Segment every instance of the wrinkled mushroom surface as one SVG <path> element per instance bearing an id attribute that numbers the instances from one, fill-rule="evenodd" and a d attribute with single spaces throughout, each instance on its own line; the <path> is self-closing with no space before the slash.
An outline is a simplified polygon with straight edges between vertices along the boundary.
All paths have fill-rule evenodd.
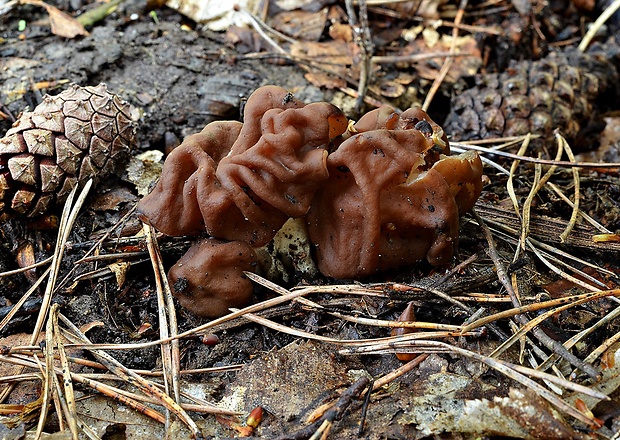
<path id="1" fill-rule="evenodd" d="M 243 307 L 250 300 L 253 290 L 252 282 L 244 275 L 243 271 L 254 271 L 256 264 L 256 254 L 248 243 L 238 241 L 228 242 L 212 239 L 206 239 L 195 243 L 169 271 L 168 276 L 173 293 L 183 307 L 199 316 L 211 318 L 221 316 L 228 313 L 230 307 Z"/>
<path id="2" fill-rule="evenodd" d="M 468 159 L 455 160 L 443 155 L 449 152 L 449 147 L 442 129 L 420 110 L 410 110 L 399 117 L 384 107 L 368 114 L 354 126 L 359 133 L 346 140 L 328 158 L 329 179 L 324 188 L 316 193 L 311 209 L 306 217 L 310 239 L 315 245 L 319 270 L 325 275 L 337 278 L 358 278 L 381 271 L 415 263 L 424 259 L 434 265 L 447 264 L 452 257 L 458 236 L 459 205 L 454 197 L 462 193 L 469 197 L 463 204 L 463 210 L 471 208 L 470 200 L 480 188 L 481 166 L 473 170 Z M 472 171 L 468 174 L 454 171 L 459 167 Z M 448 161 L 437 169 L 432 166 L 442 160 Z M 442 172 L 453 172 L 448 181 Z"/>
<path id="3" fill-rule="evenodd" d="M 172 236 L 195 235 L 206 232 L 205 218 L 214 212 L 225 211 L 229 213 L 228 221 L 233 228 L 237 225 L 243 226 L 247 221 L 235 210 L 233 201 L 221 187 L 214 176 L 217 162 L 230 151 L 230 147 L 238 136 L 242 126 L 239 122 L 229 121 L 225 122 L 214 122 L 206 126 L 200 133 L 189 136 L 166 159 L 161 177 L 154 189 L 138 203 L 138 211 L 141 217 L 162 233 Z"/>
<path id="4" fill-rule="evenodd" d="M 303 104 L 282 88 L 265 85 L 249 97 L 244 110 L 244 122 L 213 122 L 200 133 L 189 137 L 167 157 L 160 180 L 152 192 L 138 204 L 138 213 L 162 233 L 175 236 L 209 234 L 212 238 L 196 243 L 169 272 L 170 284 L 181 305 L 200 316 L 215 317 L 227 313 L 229 308 L 245 305 L 252 293 L 252 284 L 243 274 L 243 270 L 254 270 L 257 264 L 255 249 L 269 242 L 288 219 L 293 218 L 307 226 L 309 240 L 314 247 L 319 271 L 324 275 L 337 278 L 358 278 L 425 260 L 434 265 L 446 264 L 452 258 L 458 237 L 459 216 L 471 209 L 481 191 L 482 163 L 475 152 L 451 157 L 446 134 L 420 109 L 410 109 L 399 115 L 388 105 L 369 112 L 347 131 L 348 121 L 339 109 L 328 103 Z M 297 246 L 288 235 L 289 246 Z"/>
<path id="5" fill-rule="evenodd" d="M 327 103 L 302 104 L 284 89 L 274 86 L 265 86 L 253 93 L 246 103 L 243 124 L 231 122 L 217 122 L 207 125 L 201 133 L 188 138 L 170 154 L 164 165 L 162 176 L 155 189 L 138 204 L 138 213 L 157 229 L 169 235 L 193 235 L 205 232 L 220 239 L 245 241 L 256 246 L 264 245 L 272 238 L 289 217 L 301 217 L 308 211 L 313 194 L 328 178 L 326 159 L 330 140 L 346 130 L 347 119 L 337 107 Z"/>

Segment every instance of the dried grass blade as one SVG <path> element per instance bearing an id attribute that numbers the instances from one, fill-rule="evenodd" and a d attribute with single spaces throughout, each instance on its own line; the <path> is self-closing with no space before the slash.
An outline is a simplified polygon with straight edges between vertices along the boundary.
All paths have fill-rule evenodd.
<path id="1" fill-rule="evenodd" d="M 77 185 L 73 188 L 68 197 L 63 208 L 55 250 L 54 252 L 48 281 L 35 327 L 31 339 L 31 344 L 34 345 L 46 319 L 50 304 L 52 295 L 56 282 L 65 246 L 74 223 L 89 191 L 93 183 L 91 178 L 84 186 L 74 206 L 73 201 L 78 188 Z"/>
<path id="2" fill-rule="evenodd" d="M 524 374 L 543 380 L 547 381 L 569 390 L 587 395 L 597 399 L 606 400 L 612 400 L 605 394 L 592 388 L 584 386 L 557 376 L 553 374 L 546 373 L 538 369 L 534 369 L 515 364 L 509 363 L 498 359 L 497 361 L 502 363 L 515 370 Z"/>
<path id="3" fill-rule="evenodd" d="M 534 182 L 530 191 L 524 202 L 521 217 L 522 221 L 521 228 L 521 233 L 519 247 L 521 251 L 525 251 L 526 240 L 529 235 L 530 223 L 531 205 L 538 190 L 541 179 L 542 168 L 540 164 L 535 164 Z"/>
<path id="4" fill-rule="evenodd" d="M 38 267 L 43 266 L 51 262 L 53 258 L 54 257 L 50 256 L 41 261 L 31 265 L 8 271 L 2 272 L 0 274 L 0 278 L 6 277 L 14 275 L 25 272 Z"/>
<path id="5" fill-rule="evenodd" d="M 511 200 L 516 214 L 519 219 L 521 212 L 519 205 L 516 194 L 514 188 L 514 176 L 520 161 L 521 160 L 517 159 L 512 162 L 507 183 L 507 191 Z M 531 134 L 528 133 L 522 143 L 518 151 L 518 156 L 523 156 L 528 147 L 531 140 Z"/>
<path id="6" fill-rule="evenodd" d="M 243 272 L 248 278 L 257 283 L 283 296 L 289 295 L 293 292 L 282 287 L 277 284 L 258 275 L 251 272 Z M 321 309 L 324 307 L 316 303 L 305 298 L 298 298 L 294 300 L 309 307 Z M 297 290 L 297 292 L 302 292 L 306 294 L 311 292 L 311 290 L 306 290 L 302 289 Z"/>
<path id="7" fill-rule="evenodd" d="M 472 150 L 504 157 L 519 160 L 526 162 L 537 163 L 544 165 L 556 165 L 560 167 L 596 168 L 616 168 L 620 167 L 620 162 L 582 162 L 560 161 L 556 161 L 549 159 L 543 159 L 520 155 L 503 151 L 499 151 L 495 149 L 483 147 L 479 145 L 460 142 L 450 141 L 450 146 L 460 147 L 465 149 Z"/>
<path id="8" fill-rule="evenodd" d="M 285 295 L 274 298 L 254 304 L 239 310 L 234 311 L 229 314 L 200 326 L 177 335 L 178 339 L 196 335 L 208 329 L 241 316 L 247 313 L 252 313 L 273 307 L 280 304 L 288 301 L 292 301 L 308 293 L 305 291 L 291 292 L 274 284 L 277 287 L 289 293 Z M 269 281 L 257 275 L 250 272 L 244 272 L 249 278 L 256 282 L 263 283 L 270 283 Z M 162 343 L 167 341 L 154 341 L 157 343 Z M 153 343 L 148 344 L 153 346 Z"/>
<path id="9" fill-rule="evenodd" d="M 78 421 L 75 397 L 69 363 L 66 354 L 60 330 L 58 324 L 58 304 L 53 304 L 51 311 L 51 318 L 53 331 L 56 341 L 56 345 L 60 362 L 63 381 L 64 394 L 64 398 L 67 408 L 66 416 L 70 431 L 74 440 L 78 440 Z"/>
<path id="10" fill-rule="evenodd" d="M 547 171 L 544 176 L 540 177 L 542 170 L 541 164 L 535 164 L 535 173 L 534 182 L 531 190 L 524 203 L 523 212 L 523 220 L 521 240 L 521 249 L 525 251 L 526 239 L 529 235 L 531 205 L 534 198 L 552 176 L 558 165 L 552 165 Z M 558 140 L 558 146 L 555 159 L 556 162 L 560 160 L 564 150 L 564 144 Z"/>
<path id="11" fill-rule="evenodd" d="M 443 331 L 460 332 L 463 327 L 456 325 L 439 324 L 427 322 L 417 321 L 407 322 L 409 321 L 397 321 L 373 319 L 345 315 L 338 312 L 329 312 L 329 314 L 336 317 L 347 321 L 366 325 L 390 328 L 402 328 L 425 329 L 431 329 Z"/>
<path id="12" fill-rule="evenodd" d="M 508 339 L 493 351 L 490 356 L 495 358 L 501 354 L 516 342 L 517 339 L 523 336 L 536 327 L 545 320 L 558 313 L 573 307 L 586 301 L 581 302 L 577 301 L 576 302 L 557 307 L 557 308 L 550 310 L 539 315 L 529 321 L 524 325 Z"/>
<path id="13" fill-rule="evenodd" d="M 613 346 L 616 342 L 620 341 L 620 332 L 617 332 L 611 337 L 606 340 L 598 347 L 589 354 L 589 355 L 583 360 L 587 362 L 592 362 L 602 355 L 606 351 Z"/>
<path id="14" fill-rule="evenodd" d="M 52 374 L 54 388 L 55 390 L 54 397 L 54 401 L 56 406 L 56 410 L 58 415 L 59 425 L 59 431 L 65 431 L 65 427 L 64 420 L 61 414 L 64 414 L 66 419 L 69 412 L 66 400 L 64 398 L 57 374 Z M 72 436 L 72 440 L 77 440 L 77 431 L 75 436 L 70 430 Z"/>
<path id="15" fill-rule="evenodd" d="M 589 301 L 611 296 L 620 296 L 620 289 L 611 289 L 613 290 L 600 291 L 587 293 L 531 304 L 525 306 L 514 308 L 484 317 L 464 326 L 463 332 L 467 332 L 492 322 L 525 313 L 566 304 L 570 307 L 582 304 Z"/>
<path id="16" fill-rule="evenodd" d="M 587 48 L 591 41 L 596 35 L 605 22 L 614 15 L 614 13 L 620 9 L 620 0 L 615 0 L 609 4 L 588 30 L 578 47 L 580 51 L 584 52 Z"/>
<path id="17" fill-rule="evenodd" d="M 40 439 L 46 422 L 53 391 L 52 387 L 53 383 L 54 368 L 53 349 L 54 344 L 52 324 L 51 319 L 47 321 L 45 336 L 45 347 L 44 351 L 45 359 L 45 369 L 40 365 L 38 358 L 34 356 L 35 363 L 39 364 L 43 378 L 42 384 L 43 388 L 41 408 L 35 436 L 35 440 Z M 61 413 L 57 415 L 61 418 Z"/>
<path id="18" fill-rule="evenodd" d="M 83 375 L 75 373 L 71 373 L 71 379 L 85 385 L 134 409 L 162 423 L 165 423 L 165 417 L 160 413 L 144 405 L 137 400 L 127 396 L 134 395 L 123 390 L 112 387 L 91 379 Z M 26 357 L 19 355 L 8 356 L 0 355 L 0 362 L 23 366 L 29 368 L 37 368 L 38 364 L 38 359 L 34 358 Z M 57 367 L 54 373 L 59 374 L 63 373 Z"/>
<path id="19" fill-rule="evenodd" d="M 109 370 L 124 380 L 136 386 L 143 392 L 158 399 L 164 406 L 175 414 L 179 419 L 185 423 L 192 432 L 192 437 L 200 437 L 200 431 L 196 424 L 182 408 L 167 394 L 159 390 L 154 383 L 142 377 L 124 366 L 114 358 L 105 352 L 85 346 L 85 348 L 95 355 Z M 59 315 L 60 319 L 68 326 L 71 333 L 65 332 L 66 337 L 73 341 L 77 339 L 87 344 L 90 344 L 90 340 L 71 322 L 63 315 Z"/>
<path id="20" fill-rule="evenodd" d="M 157 411 L 145 405 L 118 392 L 114 388 L 102 383 L 87 378 L 77 374 L 72 374 L 72 379 L 97 391 L 131 408 L 163 424 L 165 423 L 166 419 L 164 415 Z"/>
<path id="21" fill-rule="evenodd" d="M 551 270 L 559 275 L 563 278 L 568 280 L 582 287 L 593 292 L 597 292 L 600 291 L 600 287 L 593 286 L 565 272 L 553 264 L 541 254 L 538 250 L 532 243 L 528 243 L 529 246 L 533 253 Z M 604 287 L 607 288 L 607 286 Z"/>
<path id="22" fill-rule="evenodd" d="M 577 220 L 579 214 L 580 196 L 580 182 L 579 169 L 576 167 L 572 167 L 572 171 L 574 184 L 574 197 L 572 213 L 565 231 L 560 236 L 561 242 L 565 242 L 567 238 L 570 234 Z M 576 162 L 575 157 L 569 144 L 559 133 L 555 133 L 558 140 L 563 144 L 570 161 L 574 163 Z"/>
<path id="23" fill-rule="evenodd" d="M 547 252 L 542 252 L 546 255 L 550 255 L 553 254 L 570 259 L 584 266 L 587 266 L 600 272 L 611 276 L 615 276 L 615 273 L 598 265 L 582 259 L 563 251 L 556 247 L 554 247 L 530 237 L 528 240 L 534 245 L 542 249 Z M 584 271 L 579 271 L 580 275 L 587 275 Z M 602 284 L 601 285 L 602 288 L 609 288 Z M 601 282 L 593 278 L 593 279 L 599 283 Z"/>
<path id="24" fill-rule="evenodd" d="M 357 346 L 366 345 L 376 343 L 391 344 L 400 341 L 406 341 L 416 339 L 450 337 L 468 335 L 473 335 L 473 333 L 462 334 L 461 332 L 420 332 L 412 333 L 400 336 L 393 336 L 381 338 L 376 338 L 361 340 L 344 340 L 327 337 L 310 333 L 302 330 L 291 328 L 262 317 L 247 312 L 243 317 L 251 321 L 272 329 L 297 337 L 301 337 L 324 342 L 342 345 Z"/>
<path id="25" fill-rule="evenodd" d="M 167 293 L 171 296 L 170 290 L 161 259 L 161 255 L 151 226 L 143 222 L 143 231 L 146 238 L 147 245 L 153 268 L 155 277 L 158 307 L 160 334 L 160 339 L 167 339 L 171 336 L 176 336 L 176 331 L 173 332 L 169 331 L 172 327 L 176 328 L 176 318 L 173 326 L 169 321 L 169 317 L 174 316 L 174 304 L 170 310 L 171 303 L 166 300 L 164 291 L 167 289 Z M 180 369 L 178 350 L 178 340 L 173 340 L 169 343 L 161 344 L 161 349 L 164 377 L 164 381 L 166 385 L 166 392 L 170 392 L 168 384 L 172 389 L 176 402 L 180 402 L 180 388 L 178 379 L 179 377 L 178 373 Z M 172 353 L 176 351 L 176 356 Z"/>
<path id="26" fill-rule="evenodd" d="M 568 349 L 572 348 L 574 345 L 586 336 L 619 316 L 620 316 L 620 307 L 616 307 L 613 311 L 607 314 L 593 325 L 573 336 L 564 343 L 564 346 Z M 558 356 L 552 353 L 542 364 L 537 367 L 538 370 L 545 371 L 554 363 Z M 592 363 L 598 356 L 598 355 L 593 358 L 586 361 Z"/>
<path id="27" fill-rule="evenodd" d="M 517 371 L 506 363 L 493 358 L 481 355 L 476 353 L 453 346 L 454 352 L 476 359 L 484 363 L 494 369 L 519 382 L 525 386 L 533 390 L 556 407 L 567 414 L 588 425 L 592 425 L 592 421 L 585 415 L 533 380 Z M 549 378 L 554 376 L 548 375 Z M 443 345 L 449 344 L 439 343 Z"/>
<path id="28" fill-rule="evenodd" d="M 581 210 L 580 209 L 579 213 L 584 219 L 594 227 L 600 231 L 605 234 L 610 234 L 613 232 L 606 228 L 597 221 Z M 574 203 L 563 193 L 561 191 L 553 182 L 549 182 L 548 186 L 552 189 L 555 194 L 559 197 L 572 208 L 574 208 Z"/>
<path id="29" fill-rule="evenodd" d="M 93 440 L 102 440 L 93 430 L 93 429 L 82 421 L 78 419 L 78 425 L 81 431 L 88 439 Z"/>
<path id="30" fill-rule="evenodd" d="M 51 267 L 48 267 L 45 271 L 39 278 L 28 290 L 19 300 L 17 303 L 15 303 L 10 312 L 4 317 L 0 323 L 0 332 L 2 332 L 6 326 L 12 319 L 15 315 L 21 308 L 26 301 L 32 294 L 33 292 L 37 291 L 39 287 L 42 283 L 48 276 L 51 270 Z"/>
<path id="31" fill-rule="evenodd" d="M 378 288 L 383 288 L 386 283 L 381 283 L 379 284 L 374 284 L 369 286 L 365 286 L 356 284 L 346 284 L 340 285 L 336 284 L 332 285 L 293 287 L 289 292 L 298 292 L 302 291 L 308 294 L 313 293 L 326 293 L 352 295 L 360 295 L 380 297 L 388 297 L 383 291 L 378 290 Z"/>

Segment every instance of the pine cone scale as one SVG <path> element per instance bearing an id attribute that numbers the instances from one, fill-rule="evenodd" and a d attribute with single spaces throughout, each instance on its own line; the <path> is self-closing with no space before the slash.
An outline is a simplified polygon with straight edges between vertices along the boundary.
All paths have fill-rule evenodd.
<path id="1" fill-rule="evenodd" d="M 45 96 L 41 104 L 32 111 L 24 113 L 0 141 L 0 219 L 16 214 L 34 216 L 45 213 L 52 205 L 62 202 L 74 187 L 92 178 L 96 182 L 113 172 L 118 164 L 128 157 L 128 153 L 135 140 L 135 125 L 130 118 L 130 107 L 116 95 L 109 92 L 104 84 L 93 87 L 72 86 L 55 97 Z"/>
<path id="2" fill-rule="evenodd" d="M 618 70 L 606 53 L 582 53 L 575 49 L 569 49 L 563 52 L 553 52 L 541 60 L 513 62 L 507 70 L 501 73 L 490 73 L 477 76 L 474 88 L 467 89 L 453 97 L 450 112 L 444 124 L 444 129 L 456 139 L 465 140 L 524 135 L 530 133 L 540 135 L 544 139 L 551 139 L 557 128 L 569 141 L 584 144 L 584 129 L 593 124 L 599 125 L 597 100 L 603 96 L 611 103 L 614 95 L 620 92 Z"/>

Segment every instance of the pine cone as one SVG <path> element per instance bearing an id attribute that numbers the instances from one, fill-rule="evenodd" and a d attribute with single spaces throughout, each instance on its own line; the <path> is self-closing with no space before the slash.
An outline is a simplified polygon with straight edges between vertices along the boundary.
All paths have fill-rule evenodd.
<path id="1" fill-rule="evenodd" d="M 549 138 L 557 128 L 570 141 L 580 142 L 582 135 L 594 122 L 596 100 L 604 95 L 617 93 L 618 81 L 618 71 L 610 60 L 610 55 L 600 51 L 596 53 L 582 53 L 576 49 L 569 49 L 563 52 L 552 52 L 545 58 L 535 61 L 512 62 L 509 68 L 499 74 L 487 74 L 476 76 L 476 86 L 459 94 L 452 99 L 451 109 L 444 125 L 446 132 L 456 140 L 464 140 L 523 135 L 529 132 Z"/>
<path id="2" fill-rule="evenodd" d="M 75 84 L 55 97 L 46 95 L 42 103 L 31 112 L 24 112 L 0 142 L 0 216 L 4 218 L 17 214 L 32 217 L 45 213 L 51 207 L 64 201 L 74 186 L 84 183 L 91 178 L 96 182 L 111 174 L 128 157 L 130 148 L 135 144 L 135 124 L 131 121 L 129 104 L 108 91 L 105 83 L 94 87 L 80 87 Z"/>

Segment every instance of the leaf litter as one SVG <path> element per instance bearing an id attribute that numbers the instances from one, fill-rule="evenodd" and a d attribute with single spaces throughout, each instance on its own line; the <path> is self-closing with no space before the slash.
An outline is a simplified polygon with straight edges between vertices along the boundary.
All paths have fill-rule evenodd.
<path id="1" fill-rule="evenodd" d="M 570 144 L 558 136 L 556 145 L 547 144 L 555 159 L 527 156 L 529 138 L 499 139 L 494 144 L 515 143 L 523 147 L 516 153 L 503 153 L 506 148 L 454 142 L 460 149 L 477 148 L 486 157 L 490 182 L 474 214 L 464 221 L 458 270 L 418 278 L 424 271 L 401 274 L 398 282 L 388 281 L 332 285 L 309 284 L 290 289 L 254 274 L 247 275 L 260 286 L 259 297 L 270 298 L 214 321 L 192 325 L 193 320 L 175 309 L 167 284 L 162 256 L 184 244 L 159 236 L 143 224 L 124 229 L 134 234 L 118 237 L 129 218 L 122 219 L 92 243 L 70 243 L 87 188 L 74 207 L 70 198 L 61 217 L 57 245 L 45 272 L 14 306 L 1 324 L 4 329 L 41 285 L 44 293 L 33 333 L 19 340 L 8 338 L 0 356 L 3 365 L 16 365 L 20 369 L 4 373 L 4 397 L 16 398 L 15 384 L 40 384 L 39 397 L 21 407 L 2 404 L 6 411 L 20 410 L 19 416 L 1 419 L 6 426 L 26 426 L 39 433 L 48 428 L 46 414 L 53 413 L 58 436 L 100 438 L 106 429 L 134 426 L 142 415 L 152 420 L 149 435 L 162 436 L 162 425 L 183 436 L 252 434 L 284 438 L 339 437 L 361 432 L 373 438 L 417 438 L 444 433 L 498 434 L 522 438 L 561 438 L 612 437 L 618 424 L 609 397 L 618 389 L 617 352 L 620 331 L 614 321 L 618 313 L 618 268 L 613 259 L 620 249 L 615 241 L 594 241 L 593 236 L 615 232 L 592 218 L 607 218 L 582 208 L 592 203 L 581 186 L 594 168 L 603 174 L 620 166 L 617 162 L 581 161 L 570 152 Z M 150 323 L 161 332 L 145 342 L 92 341 L 85 335 L 103 327 L 93 320 L 80 330 L 54 302 L 63 261 L 79 251 L 82 265 L 92 253 L 102 256 L 113 250 L 117 269 L 127 263 L 124 257 L 133 251 L 153 266 L 143 295 L 156 297 L 157 321 Z M 237 372 L 234 377 L 220 377 L 219 403 L 209 403 L 206 389 L 203 397 L 187 395 L 187 377 L 196 392 L 194 376 L 213 374 L 209 369 L 183 369 L 184 357 L 201 335 L 216 334 L 231 340 L 249 330 L 250 337 L 267 334 L 266 345 L 252 353 L 244 367 L 232 363 L 218 367 Z M 135 371 L 114 358 L 150 347 L 159 348 L 156 371 Z M 276 43 L 287 57 L 308 66 L 339 64 L 294 52 L 284 43 Z M 260 424 L 247 431 L 241 418 L 259 405 L 267 406 Z M 353 66 L 358 45 L 341 45 L 334 53 Z M 398 313 L 410 302 L 416 307 L 416 322 L 397 322 Z M 355 87 L 361 70 L 336 68 L 336 74 Z M 565 326 L 570 314 L 582 309 L 592 312 L 589 320 Z M 80 291 L 85 282 L 70 271 L 60 282 Z M 102 285 L 122 294 L 124 283 L 131 282 L 131 269 L 121 284 L 116 277 Z M 387 336 L 394 326 L 415 328 L 415 332 L 397 336 Z M 110 402 L 88 392 L 90 387 L 118 404 L 113 411 L 102 411 Z M 402 365 L 392 355 L 407 352 L 417 356 Z M 562 279 L 571 287 L 560 291 L 549 286 Z M 235 350 L 234 341 L 218 350 Z M 296 397 L 278 405 L 283 395 Z M 219 414 L 215 419 L 198 414 Z M 85 364 L 96 373 L 82 371 Z M 370 68 L 370 78 L 380 72 Z"/>

